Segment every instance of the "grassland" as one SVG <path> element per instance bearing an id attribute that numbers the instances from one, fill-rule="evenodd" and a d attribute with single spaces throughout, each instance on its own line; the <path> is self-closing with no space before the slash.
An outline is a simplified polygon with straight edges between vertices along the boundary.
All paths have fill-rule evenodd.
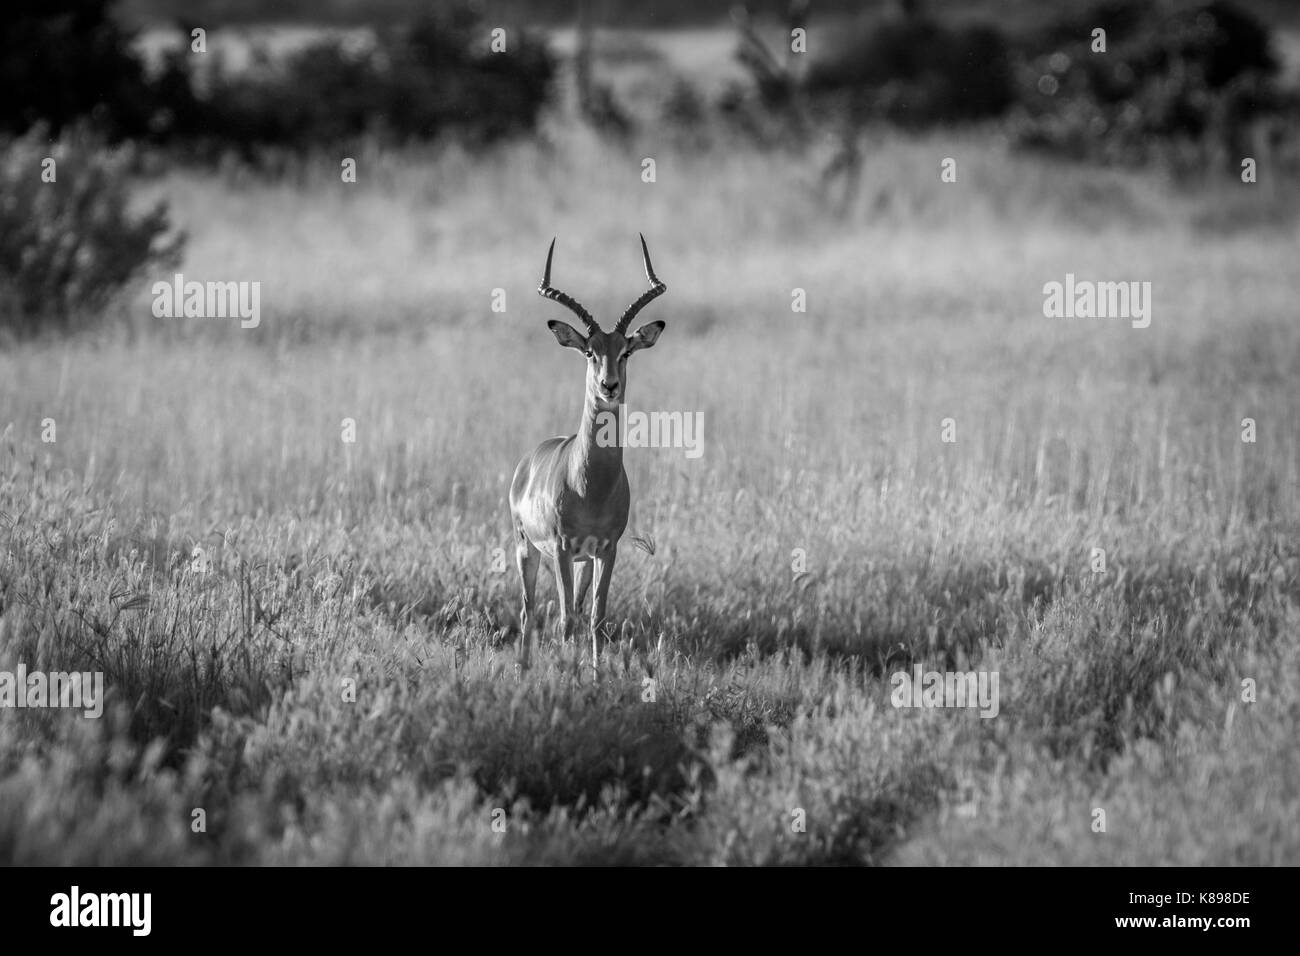
<path id="1" fill-rule="evenodd" d="M 1281 190 L 1224 181 L 1177 188 L 1154 175 L 1065 167 L 1010 153 L 988 133 L 873 139 L 856 208 L 841 218 L 818 195 L 815 165 L 721 141 L 697 152 L 666 138 L 619 149 L 554 126 L 545 140 L 477 158 L 452 149 L 359 156 L 359 183 L 340 184 L 337 156 L 315 156 L 282 177 L 178 171 L 153 184 L 190 234 L 186 278 L 262 281 L 262 322 L 152 319 L 146 277 L 115 324 L 70 340 L 17 343 L 0 356 L 0 668 L 103 670 L 112 707 L 99 722 L 52 710 L 0 712 L 0 861 L 8 863 L 1300 863 L 1300 486 L 1300 328 L 1296 323 L 1295 228 Z M 518 593 L 509 559 L 505 496 L 514 461 L 540 439 L 577 426 L 581 367 L 544 329 L 559 310 L 533 293 L 549 237 L 559 234 L 555 281 L 607 319 L 640 290 L 637 231 L 645 232 L 670 293 L 650 308 L 669 328 L 629 369 L 633 406 L 704 413 L 704 456 L 630 449 L 635 534 L 654 541 L 654 553 L 623 548 L 611 597 L 621 631 L 598 682 L 550 638 L 521 682 L 513 676 Z M 1000 715 L 891 707 L 889 674 L 913 665 L 1000 673 Z M 1153 282 L 1153 324 L 1042 317 L 1042 285 L 1066 276 Z M 939 160 L 958 158 L 958 183 L 939 184 Z M 658 182 L 640 182 L 645 155 L 657 158 Z M 808 313 L 791 313 L 793 288 L 807 290 Z M 212 559 L 211 571 L 192 570 L 196 544 Z M 955 419 L 957 442 L 940 442 L 942 419 Z M 339 438 L 345 417 L 357 421 L 355 445 Z M 1257 420 L 1257 442 L 1240 440 L 1245 417 Z M 40 441 L 44 418 L 57 422 L 57 442 Z"/>

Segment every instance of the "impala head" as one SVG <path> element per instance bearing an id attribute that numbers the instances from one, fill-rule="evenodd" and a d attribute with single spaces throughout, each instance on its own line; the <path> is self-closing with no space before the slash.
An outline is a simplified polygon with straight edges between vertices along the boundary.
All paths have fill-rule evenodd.
<path id="1" fill-rule="evenodd" d="M 553 320 L 547 323 L 560 345 L 581 351 L 587 359 L 587 389 L 604 406 L 617 406 L 626 392 L 626 363 L 629 356 L 637 350 L 652 347 L 665 327 L 664 321 L 655 321 L 641 326 L 632 334 L 627 333 L 630 323 L 640 310 L 654 298 L 666 291 L 666 286 L 654 274 L 645 240 L 641 236 L 644 264 L 650 288 L 626 309 L 612 331 L 606 333 L 583 306 L 570 296 L 550 286 L 550 274 L 555 241 L 551 244 L 542 281 L 538 288 L 539 294 L 560 303 L 575 313 L 584 324 L 585 332 L 580 332 L 565 322 Z"/>

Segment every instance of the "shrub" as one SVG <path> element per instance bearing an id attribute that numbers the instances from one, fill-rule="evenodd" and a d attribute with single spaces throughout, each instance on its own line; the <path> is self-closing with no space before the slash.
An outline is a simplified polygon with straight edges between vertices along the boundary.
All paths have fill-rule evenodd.
<path id="1" fill-rule="evenodd" d="M 71 130 L 51 146 L 45 126 L 39 125 L 6 146 L 0 168 L 0 325 L 22 333 L 49 322 L 66 326 L 103 305 L 120 288 L 149 265 L 167 266 L 177 260 L 184 240 L 182 235 L 171 233 L 166 205 L 161 202 L 141 215 L 131 212 L 128 175 L 133 156 L 129 147 L 107 148 L 84 129 Z M 43 160 L 54 159 L 55 182 L 42 182 Z"/>
<path id="2" fill-rule="evenodd" d="M 429 139 L 451 129 L 469 141 L 490 141 L 534 126 L 549 94 L 557 64 L 544 43 L 522 30 L 508 30 L 506 53 L 495 53 L 488 47 L 489 27 L 468 1 L 456 0 L 406 23 L 379 31 L 368 43 L 327 37 L 281 59 L 240 73 L 198 72 L 203 58 L 190 57 L 187 46 L 164 56 L 158 69 L 148 74 L 131 45 L 131 36 L 110 17 L 113 0 L 21 0 L 0 38 L 0 76 L 8 93 L 0 110 L 0 131 L 22 134 L 38 122 L 46 122 L 56 135 L 66 124 L 84 120 L 108 140 L 135 139 L 199 148 L 233 148 L 250 158 L 262 147 L 310 148 L 378 132 L 397 140 Z"/>
<path id="3" fill-rule="evenodd" d="M 1144 162 L 1168 151 L 1171 143 L 1228 140 L 1239 135 L 1240 125 L 1285 107 L 1270 81 L 1277 70 L 1266 27 L 1252 15 L 1224 0 L 1193 4 L 1135 3 L 1130 0 L 1103 0 L 1075 14 L 1060 19 L 1026 40 L 1027 53 L 1017 73 L 1019 113 L 1012 126 L 1017 143 L 1079 158 L 1121 162 Z M 1092 53 L 1092 29 L 1106 29 L 1106 54 Z"/>
<path id="4" fill-rule="evenodd" d="M 11 0 L 5 11 L 5 28 L 0 33 L 0 80 L 6 93 L 0 100 L 0 131 L 22 134 L 38 122 L 45 121 L 56 135 L 68 124 L 82 117 L 93 117 L 99 130 L 112 138 L 140 135 L 147 130 L 151 109 L 151 92 L 142 66 L 130 48 L 131 37 L 108 15 L 112 0 Z"/>
<path id="5" fill-rule="evenodd" d="M 1001 31 L 990 24 L 946 24 L 922 15 L 864 19 L 843 33 L 836 47 L 824 58 L 814 63 L 808 77 L 808 90 L 815 97 L 849 96 L 860 113 L 885 119 L 902 126 L 916 127 L 973 120 L 999 115 L 1013 102 L 1009 45 Z"/>
<path id="6" fill-rule="evenodd" d="M 193 109 L 178 115 L 176 131 L 183 138 L 235 147 L 248 157 L 262 146 L 302 148 L 343 143 L 369 134 L 398 141 L 431 139 L 452 129 L 467 141 L 482 143 L 533 128 L 547 99 L 556 63 L 545 46 L 524 32 L 508 31 L 508 52 L 492 53 L 486 43 L 488 32 L 464 6 L 456 5 L 376 36 L 371 44 L 331 38 L 315 42 L 262 71 L 217 76 Z"/>

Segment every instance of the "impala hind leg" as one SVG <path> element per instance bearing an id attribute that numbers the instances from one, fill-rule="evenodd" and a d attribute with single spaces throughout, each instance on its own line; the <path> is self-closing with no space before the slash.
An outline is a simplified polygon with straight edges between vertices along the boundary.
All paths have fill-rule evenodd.
<path id="1" fill-rule="evenodd" d="M 540 563 L 540 553 L 521 532 L 516 549 L 516 563 L 521 582 L 522 604 L 520 615 L 520 642 L 518 650 L 519 667 L 523 670 L 527 670 L 530 664 L 531 638 L 530 627 L 534 604 L 536 580 Z"/>

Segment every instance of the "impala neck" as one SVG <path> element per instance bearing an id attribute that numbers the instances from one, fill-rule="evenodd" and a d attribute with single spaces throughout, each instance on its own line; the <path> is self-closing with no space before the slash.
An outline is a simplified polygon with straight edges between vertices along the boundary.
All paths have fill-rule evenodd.
<path id="1" fill-rule="evenodd" d="M 598 495 L 612 488 L 622 471 L 622 448 L 618 441 L 621 435 L 621 405 L 611 409 L 603 408 L 596 395 L 597 384 L 588 379 L 581 424 L 574 442 L 569 471 L 569 483 L 573 489 L 584 496 L 594 494 Z M 613 436 L 613 442 L 603 446 L 597 440 L 602 435 L 606 437 Z"/>

